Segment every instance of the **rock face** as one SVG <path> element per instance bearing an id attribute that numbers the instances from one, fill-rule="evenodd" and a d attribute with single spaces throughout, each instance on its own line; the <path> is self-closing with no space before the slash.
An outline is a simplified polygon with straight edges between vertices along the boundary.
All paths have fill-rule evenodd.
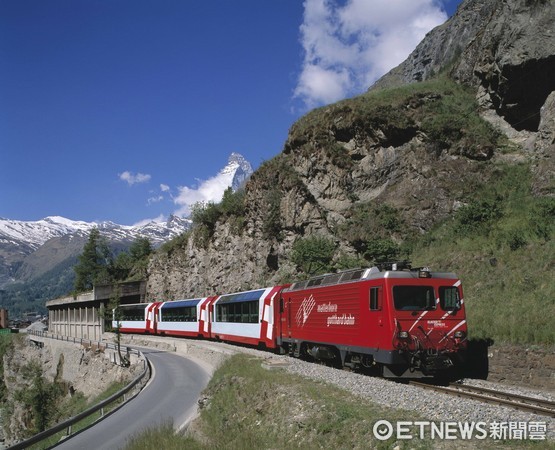
<path id="1" fill-rule="evenodd" d="M 390 87 L 426 80 L 443 71 L 447 71 L 454 80 L 477 89 L 477 99 L 486 111 L 485 116 L 499 128 L 534 157 L 535 193 L 553 192 L 554 150 L 554 137 L 552 131 L 555 127 L 553 120 L 554 108 L 552 94 L 555 90 L 555 6 L 551 0 L 494 0 L 485 2 L 480 0 L 467 0 L 461 4 L 456 14 L 444 24 L 431 31 L 405 62 L 380 79 L 371 89 Z"/>
<path id="2" fill-rule="evenodd" d="M 540 110 L 549 95 L 555 88 L 555 8 L 551 0 L 494 0 L 485 2 L 480 0 L 468 0 L 463 2 L 455 15 L 444 24 L 431 31 L 405 62 L 380 79 L 371 89 L 395 86 L 426 80 L 443 71 L 448 71 L 451 77 L 460 82 L 478 88 L 481 104 L 494 110 L 516 130 L 538 131 L 540 119 Z"/>
<path id="3" fill-rule="evenodd" d="M 312 111 L 292 126 L 282 153 L 260 167 L 245 186 L 245 209 L 238 218 L 221 217 L 202 241 L 197 230 L 170 251 L 158 253 L 149 265 L 148 298 L 165 300 L 229 292 L 294 280 L 298 273 L 291 259 L 294 241 L 311 236 L 323 236 L 335 244 L 334 260 L 359 256 L 364 233 L 400 242 L 414 234 L 425 232 L 471 199 L 476 187 L 486 184 L 496 169 L 495 163 L 529 161 L 534 171 L 534 188 L 537 195 L 552 195 L 555 116 L 554 104 L 555 78 L 555 9 L 551 1 L 533 0 L 466 0 L 449 21 L 430 32 L 405 62 L 385 76 L 366 94 Z M 487 122 L 478 118 L 477 110 Z"/>
<path id="4" fill-rule="evenodd" d="M 67 389 L 66 395 L 67 399 L 76 392 L 80 392 L 90 401 L 106 390 L 114 382 L 130 382 L 142 372 L 142 363 L 133 365 L 129 368 L 125 368 L 112 364 L 104 352 L 99 352 L 97 348 L 85 348 L 72 343 L 48 339 L 44 339 L 44 347 L 32 346 L 27 338 L 14 340 L 15 348 L 4 356 L 3 365 L 3 383 L 5 387 L 4 403 L 11 408 L 11 416 L 3 418 L 3 428 L 0 426 L 0 433 L 7 445 L 13 445 L 20 441 L 29 437 L 29 424 L 33 421 L 29 410 L 19 398 L 21 392 L 25 391 L 32 381 L 23 376 L 31 363 L 38 364 L 42 369 L 45 379 Z"/>

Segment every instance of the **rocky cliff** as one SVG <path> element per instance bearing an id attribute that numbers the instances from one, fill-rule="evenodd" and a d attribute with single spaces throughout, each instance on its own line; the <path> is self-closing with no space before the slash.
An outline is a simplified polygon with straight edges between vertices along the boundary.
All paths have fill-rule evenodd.
<path id="1" fill-rule="evenodd" d="M 555 90 L 555 6 L 552 0 L 494 0 L 490 1 L 468 0 L 463 2 L 455 15 L 444 24 L 431 31 L 407 60 L 380 79 L 371 89 L 378 89 L 418 82 L 432 78 L 439 72 L 447 72 L 451 78 L 476 90 L 483 115 L 523 148 L 530 156 L 535 156 L 536 192 L 545 194 L 552 191 L 552 175 L 555 165 L 553 160 L 554 128 L 553 99 L 548 98 Z"/>
<path id="2" fill-rule="evenodd" d="M 364 262 L 365 244 L 370 237 L 388 239 L 399 244 L 425 232 L 472 199 L 476 188 L 485 185 L 498 173 L 500 164 L 514 164 L 529 161 L 534 169 L 536 195 L 553 194 L 554 119 L 555 21 L 553 2 L 537 0 L 482 1 L 467 0 L 447 23 L 430 32 L 409 58 L 363 95 L 312 111 L 292 126 L 282 153 L 260 167 L 245 186 L 244 207 L 237 215 L 220 215 L 209 231 L 196 229 L 167 251 L 158 252 L 149 267 L 148 294 L 150 298 L 172 299 L 252 288 L 294 279 L 300 274 L 291 257 L 294 242 L 309 236 L 321 236 L 333 244 L 335 268 L 346 262 Z"/>
<path id="3" fill-rule="evenodd" d="M 48 427 L 82 411 L 75 408 L 71 399 L 76 395 L 83 398 L 82 404 L 93 401 L 109 387 L 117 383 L 129 383 L 140 374 L 143 369 L 142 361 L 134 361 L 130 367 L 126 368 L 113 364 L 108 357 L 110 352 L 95 346 L 84 347 L 77 344 L 44 338 L 42 347 L 37 345 L 22 335 L 15 335 L 12 340 L 12 346 L 6 351 L 0 364 L 4 378 L 0 381 L 3 397 L 0 406 L 3 415 L 0 425 L 0 439 L 5 444 L 10 446 L 30 437 L 35 429 L 38 414 L 33 410 L 34 400 L 41 393 L 42 416 L 49 417 Z"/>

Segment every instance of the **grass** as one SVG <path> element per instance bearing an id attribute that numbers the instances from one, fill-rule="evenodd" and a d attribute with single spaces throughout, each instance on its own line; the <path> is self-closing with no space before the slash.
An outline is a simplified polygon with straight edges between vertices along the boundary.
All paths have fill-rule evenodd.
<path id="1" fill-rule="evenodd" d="M 498 166 L 497 175 L 487 186 L 483 186 L 475 192 L 475 200 L 464 207 L 451 219 L 441 224 L 421 239 L 412 250 L 414 265 L 427 265 L 456 272 L 463 281 L 469 326 L 469 337 L 474 338 L 489 338 L 495 341 L 525 344 L 555 344 L 555 331 L 552 320 L 555 315 L 555 284 L 552 279 L 555 266 L 555 198 L 535 198 L 530 191 L 531 177 L 529 165 L 524 164 L 515 166 Z"/>
<path id="2" fill-rule="evenodd" d="M 336 141 L 332 138 L 327 130 L 334 129 L 336 139 L 346 142 L 354 136 L 355 130 L 380 129 L 383 133 L 385 146 L 394 144 L 390 140 L 395 135 L 404 135 L 399 131 L 404 130 L 410 138 L 419 130 L 423 132 L 433 141 L 445 149 L 455 145 L 463 152 L 473 153 L 477 147 L 491 147 L 502 143 L 501 137 L 489 124 L 479 117 L 475 92 L 443 76 L 429 81 L 411 84 L 391 89 L 370 91 L 362 95 L 311 111 L 292 126 L 289 141 L 292 148 L 308 147 L 306 151 L 312 151 L 314 141 L 325 144 L 330 157 L 334 161 L 338 160 Z M 339 166 L 349 165 L 345 162 Z"/>
<path id="3" fill-rule="evenodd" d="M 269 371 L 261 367 L 261 359 L 242 354 L 234 356 L 216 371 L 202 397 L 205 401 L 199 417 L 190 426 L 186 434 L 178 434 L 169 423 L 157 428 L 149 429 L 131 439 L 125 450 L 178 449 L 204 450 L 235 449 L 320 449 L 324 448 L 357 449 L 384 449 L 474 448 L 497 449 L 506 447 L 523 448 L 555 448 L 554 442 L 514 441 L 495 441 L 489 438 L 485 440 L 461 441 L 420 439 L 418 428 L 411 428 L 409 432 L 415 438 L 404 440 L 393 437 L 385 441 L 379 441 L 373 435 L 373 426 L 379 420 L 387 420 L 394 425 L 400 421 L 410 421 L 427 420 L 413 411 L 408 412 L 373 404 L 335 386 L 293 375 L 280 370 Z"/>

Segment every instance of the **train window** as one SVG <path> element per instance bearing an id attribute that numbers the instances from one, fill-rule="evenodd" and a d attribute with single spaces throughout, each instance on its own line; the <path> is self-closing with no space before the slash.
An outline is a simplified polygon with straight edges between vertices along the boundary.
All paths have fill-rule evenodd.
<path id="1" fill-rule="evenodd" d="M 193 322 L 197 320 L 197 306 L 188 306 L 182 307 L 161 308 L 161 320 L 167 322 Z"/>
<path id="2" fill-rule="evenodd" d="M 257 299 L 256 301 L 252 301 L 217 304 L 216 307 L 216 322 L 250 323 L 259 323 L 259 303 Z"/>
<path id="3" fill-rule="evenodd" d="M 421 286 L 399 285 L 393 287 L 393 293 L 395 309 L 400 310 L 422 311 L 435 309 L 435 296 L 433 287 L 429 286 Z"/>
<path id="4" fill-rule="evenodd" d="M 369 306 L 370 310 L 381 310 L 381 288 L 379 287 L 374 287 L 370 288 L 370 299 Z"/>
<path id="5" fill-rule="evenodd" d="M 460 309 L 460 300 L 459 291 L 457 287 L 453 286 L 441 286 L 439 289 L 440 301 L 441 309 L 450 311 Z"/>
<path id="6" fill-rule="evenodd" d="M 147 306 L 142 306 L 138 307 L 122 307 L 118 314 L 121 314 L 121 318 L 118 320 L 127 321 L 144 321 L 145 307 Z"/>

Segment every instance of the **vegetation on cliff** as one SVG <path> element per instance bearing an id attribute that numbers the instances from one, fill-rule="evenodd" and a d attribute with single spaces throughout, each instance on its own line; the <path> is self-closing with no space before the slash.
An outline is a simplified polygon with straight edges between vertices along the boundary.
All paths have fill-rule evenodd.
<path id="1" fill-rule="evenodd" d="M 432 230 L 415 241 L 411 250 L 413 261 L 417 264 L 448 268 L 458 273 L 464 283 L 468 319 L 469 335 L 474 338 L 488 338 L 501 341 L 529 344 L 555 344 L 555 329 L 552 324 L 555 313 L 555 286 L 551 278 L 555 268 L 555 197 L 534 197 L 531 192 L 531 172 L 528 164 L 514 165 L 503 165 L 496 166 L 496 178 L 478 189 L 472 201 L 457 211 L 454 216 L 439 224 Z"/>

